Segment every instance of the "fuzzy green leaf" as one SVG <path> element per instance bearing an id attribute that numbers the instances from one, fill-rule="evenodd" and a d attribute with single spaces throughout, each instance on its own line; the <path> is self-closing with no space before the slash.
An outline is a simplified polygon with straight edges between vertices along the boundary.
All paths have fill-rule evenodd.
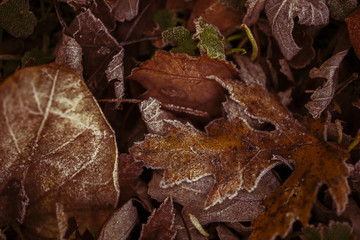
<path id="1" fill-rule="evenodd" d="M 194 21 L 196 29 L 196 34 L 195 32 L 194 37 L 200 40 L 199 44 L 198 45 L 199 49 L 203 52 L 205 52 L 212 58 L 217 58 L 221 60 L 225 60 L 225 52 L 223 40 L 224 38 L 221 34 L 217 27 L 213 25 L 208 23 L 201 17 Z"/>
<path id="2" fill-rule="evenodd" d="M 18 37 L 25 38 L 32 34 L 37 23 L 37 20 L 34 14 L 30 11 L 28 6 L 25 0 L 3 0 L 0 4 L 0 26 L 6 30 L 9 33 L 15 37 L 20 38 Z"/>
<path id="3" fill-rule="evenodd" d="M 166 9 L 161 9 L 155 12 L 154 17 L 155 22 L 159 25 L 160 30 L 164 31 L 165 30 L 176 26 L 176 18 L 175 16 L 169 9 L 165 8 Z"/>
<path id="4" fill-rule="evenodd" d="M 197 48 L 197 43 L 193 40 L 191 35 L 189 31 L 183 27 L 181 25 L 180 27 L 176 27 L 166 30 L 162 33 L 163 40 L 164 42 L 169 44 L 172 46 L 176 46 L 171 51 L 171 52 L 176 53 L 185 53 L 189 55 L 195 55 L 195 51 Z"/>

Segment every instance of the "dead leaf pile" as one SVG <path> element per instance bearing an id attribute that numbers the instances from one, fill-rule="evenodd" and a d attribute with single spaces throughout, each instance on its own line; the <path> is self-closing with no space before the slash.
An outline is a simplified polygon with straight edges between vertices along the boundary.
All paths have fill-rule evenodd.
<path id="1" fill-rule="evenodd" d="M 330 238 L 353 239 L 360 236 L 360 164 L 360 110 L 360 89 L 359 2 L 355 0 L 190 0 L 70 0 L 48 1 L 2 0 L 0 4 L 0 234 L 1 240 L 16 239 L 44 240 L 49 239 L 125 239 L 199 239 L 326 239 Z"/>

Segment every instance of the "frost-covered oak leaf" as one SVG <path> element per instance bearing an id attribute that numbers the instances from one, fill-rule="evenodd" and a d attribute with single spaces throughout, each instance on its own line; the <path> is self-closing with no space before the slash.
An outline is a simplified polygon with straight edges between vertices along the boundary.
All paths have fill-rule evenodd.
<path id="1" fill-rule="evenodd" d="M 285 236 L 291 227 L 293 222 L 298 218 L 304 226 L 308 222 L 312 206 L 316 199 L 316 193 L 322 183 L 327 184 L 334 199 L 339 213 L 344 210 L 349 189 L 346 179 L 349 173 L 343 161 L 348 158 L 348 154 L 326 143 L 322 142 L 305 131 L 288 113 L 275 97 L 258 85 L 249 85 L 231 80 L 220 79 L 210 75 L 208 79 L 214 79 L 230 92 L 230 98 L 245 109 L 245 113 L 253 118 L 271 123 L 276 128 L 271 131 L 264 131 L 253 129 L 243 118 L 221 119 L 213 121 L 206 127 L 205 132 L 199 131 L 189 124 L 183 124 L 174 120 L 163 120 L 168 130 L 165 135 L 147 134 L 144 141 L 135 143 L 130 150 L 135 159 L 144 161 L 145 165 L 150 168 L 164 170 L 164 176 L 160 184 L 162 188 L 185 182 L 192 182 L 209 175 L 213 177 L 215 182 L 208 195 L 203 207 L 207 209 L 229 198 L 235 197 L 239 190 L 253 191 L 264 174 L 276 165 L 282 163 L 293 164 L 295 169 L 293 173 L 285 183 L 265 200 L 264 204 L 266 209 L 255 221 L 253 225 L 254 229 L 251 239 L 274 239 L 277 235 Z"/>
<path id="2" fill-rule="evenodd" d="M 294 18 L 298 16 L 298 23 L 310 26 L 319 26 L 328 24 L 329 20 L 329 11 L 325 0 L 299 0 L 295 1 L 289 0 L 267 0 L 265 4 L 265 12 L 269 21 L 273 35 L 277 41 L 282 53 L 287 60 L 292 59 L 301 49 L 296 43 L 292 35 L 292 33 L 294 26 Z"/>

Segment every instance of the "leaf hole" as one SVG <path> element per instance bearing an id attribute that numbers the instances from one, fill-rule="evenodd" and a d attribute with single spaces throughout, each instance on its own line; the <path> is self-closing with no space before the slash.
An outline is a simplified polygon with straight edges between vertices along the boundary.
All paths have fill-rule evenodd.
<path id="1" fill-rule="evenodd" d="M 288 165 L 284 164 L 280 164 L 273 168 L 273 172 L 275 173 L 278 178 L 282 183 L 286 181 L 292 173 L 293 171 Z"/>

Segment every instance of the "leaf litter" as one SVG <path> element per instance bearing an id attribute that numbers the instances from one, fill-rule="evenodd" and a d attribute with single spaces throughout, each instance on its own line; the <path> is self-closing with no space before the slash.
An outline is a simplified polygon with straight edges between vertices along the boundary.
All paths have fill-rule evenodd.
<path id="1" fill-rule="evenodd" d="M 357 183 L 359 124 L 355 119 L 359 118 L 359 84 L 356 80 L 359 67 L 357 37 L 358 1 L 328 1 L 246 0 L 143 1 L 65 0 L 60 3 L 46 1 L 26 3 L 8 25 L 0 24 L 4 28 L 0 38 L 0 95 L 2 108 L 6 110 L 4 121 L 0 155 L 2 170 L 10 173 L 0 185 L 0 238 L 25 237 L 31 239 L 115 239 L 150 239 L 264 239 L 304 237 L 307 228 L 321 238 L 345 233 L 350 239 L 358 234 L 359 212 Z M 45 132 L 28 138 L 27 144 L 15 144 L 15 149 L 31 149 L 18 156 L 25 164 L 3 157 L 17 152 L 5 150 L 15 140 L 25 139 L 30 125 L 43 126 L 36 109 L 45 110 L 49 99 L 69 99 L 61 102 L 54 101 L 62 112 L 60 118 L 52 118 L 54 112 L 51 107 L 48 116 L 55 121 L 43 121 Z M 33 87 L 27 88 L 41 69 L 58 69 L 60 78 L 80 80 L 79 88 L 65 82 L 52 93 L 32 94 L 32 90 L 51 83 L 52 74 L 41 77 Z M 77 127 L 88 125 L 94 132 L 97 124 L 106 126 L 99 136 L 109 136 L 111 141 L 100 137 L 88 138 L 76 134 Z M 61 158 L 41 155 L 69 138 L 73 139 Z M 52 60 L 55 52 L 57 64 L 71 67 L 76 73 L 67 68 L 52 64 L 17 71 L 21 67 L 39 64 L 43 55 Z M 15 71 L 28 77 L 27 81 L 10 88 L 9 80 L 2 80 Z M 108 155 L 95 166 L 84 160 L 94 152 L 96 157 Z M 76 171 L 80 165 L 84 175 L 80 179 L 60 173 Z M 243 30 L 247 23 L 253 36 L 250 43 Z M 7 6 L 18 1 L 11 0 L 0 3 L 0 13 Z M 77 101 L 84 93 L 87 97 L 85 102 Z M 260 50 L 256 55 L 249 50 L 255 47 Z M 56 24 L 56 14 L 60 24 L 49 27 L 49 22 Z M 57 90 L 62 88 L 64 93 L 58 97 Z M 100 109 L 92 97 L 100 101 Z M 25 26 L 18 31 L 13 26 Z M 336 223 L 340 219 L 350 224 Z M 116 144 L 121 151 L 117 155 Z"/>

